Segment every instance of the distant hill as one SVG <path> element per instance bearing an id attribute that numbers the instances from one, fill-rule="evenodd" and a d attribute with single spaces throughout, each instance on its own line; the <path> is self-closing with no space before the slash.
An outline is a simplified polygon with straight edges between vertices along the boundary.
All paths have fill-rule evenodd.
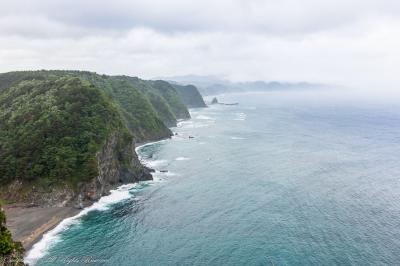
<path id="1" fill-rule="evenodd" d="M 260 81 L 244 82 L 233 82 L 226 80 L 213 76 L 207 76 L 188 75 L 184 76 L 179 76 L 165 77 L 161 78 L 175 84 L 186 85 L 191 84 L 197 87 L 200 93 L 205 96 L 211 95 L 215 95 L 223 93 L 236 92 L 259 91 L 282 90 L 311 89 L 323 88 L 327 86 L 323 84 L 319 84 L 303 82 L 296 83 L 284 82 L 271 81 L 271 82 Z"/>

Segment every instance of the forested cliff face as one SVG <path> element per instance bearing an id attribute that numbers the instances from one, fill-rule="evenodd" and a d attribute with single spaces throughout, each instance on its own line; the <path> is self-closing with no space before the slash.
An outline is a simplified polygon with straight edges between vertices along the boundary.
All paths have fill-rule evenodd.
<path id="1" fill-rule="evenodd" d="M 77 199 L 92 201 L 97 199 L 119 184 L 151 179 L 150 170 L 141 165 L 134 150 L 135 143 L 162 139 L 172 136 L 168 126 L 176 125 L 177 119 L 191 117 L 182 99 L 169 83 L 162 81 L 149 81 L 123 76 L 105 76 L 89 72 L 71 71 L 27 71 L 0 74 L 0 198 L 5 200 L 44 206 L 76 204 Z"/>
<path id="2" fill-rule="evenodd" d="M 183 101 L 187 107 L 192 108 L 206 107 L 206 105 L 201 95 L 196 87 L 192 85 L 185 85 L 187 86 L 175 84 L 173 86 L 181 97 Z"/>

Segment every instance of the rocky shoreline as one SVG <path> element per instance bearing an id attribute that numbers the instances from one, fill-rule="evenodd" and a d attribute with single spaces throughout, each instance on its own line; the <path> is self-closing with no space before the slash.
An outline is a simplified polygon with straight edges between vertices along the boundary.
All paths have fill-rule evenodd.
<path id="1" fill-rule="evenodd" d="M 170 138 L 173 132 L 167 127 L 176 126 L 177 121 L 190 118 L 188 107 L 207 107 L 196 87 L 172 85 L 164 81 L 142 80 L 136 77 L 99 75 L 95 73 L 82 71 L 43 71 L 12 72 L 0 74 L 0 92 L 4 100 L 0 104 L 0 108 L 5 115 L 0 122 L 2 130 L 2 140 L 8 145 L 3 145 L 0 160 L 1 179 L 0 202 L 3 206 L 7 217 L 6 224 L 12 234 L 15 241 L 21 242 L 27 252 L 44 234 L 54 228 L 67 218 L 77 215 L 83 209 L 90 206 L 120 186 L 153 179 L 152 170 L 141 163 L 136 152 L 136 148 L 147 143 Z M 22 123 L 15 123 L 16 119 Z"/>
<path id="2" fill-rule="evenodd" d="M 135 183 L 141 181 L 153 179 L 150 173 L 154 170 L 148 168 L 142 164 L 139 160 L 135 150 L 140 147 L 158 141 L 143 141 L 145 142 L 136 143 L 132 149 L 135 159 L 135 164 L 137 167 L 146 169 L 146 178 L 138 178 L 129 182 L 119 182 L 112 184 L 108 183 L 105 187 L 101 188 L 101 194 L 99 194 L 97 198 L 87 199 L 78 204 L 78 200 L 74 199 L 69 202 L 64 206 L 35 206 L 28 204 L 9 204 L 3 207 L 7 216 L 7 226 L 11 232 L 15 241 L 21 242 L 25 250 L 26 255 L 35 244 L 41 240 L 43 235 L 56 227 L 62 221 L 67 218 L 72 217 L 80 213 L 82 209 L 90 206 L 103 196 L 109 195 L 111 190 L 113 190 L 122 185 L 129 183 Z"/>

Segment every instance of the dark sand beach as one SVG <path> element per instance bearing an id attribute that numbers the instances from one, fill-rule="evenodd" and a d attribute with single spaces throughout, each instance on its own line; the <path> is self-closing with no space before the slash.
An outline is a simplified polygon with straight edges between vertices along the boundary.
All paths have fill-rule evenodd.
<path id="1" fill-rule="evenodd" d="M 5 211 L 7 216 L 7 225 L 16 241 L 20 241 L 27 252 L 36 242 L 40 240 L 43 234 L 54 228 L 56 226 L 64 219 L 76 215 L 81 210 L 70 207 L 27 207 L 10 205 L 5 207 Z"/>

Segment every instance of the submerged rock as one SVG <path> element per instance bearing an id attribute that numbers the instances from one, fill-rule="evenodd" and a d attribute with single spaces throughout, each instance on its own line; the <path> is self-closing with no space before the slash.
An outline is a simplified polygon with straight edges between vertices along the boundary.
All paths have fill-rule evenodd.
<path id="1" fill-rule="evenodd" d="M 211 102 L 211 104 L 218 104 L 219 103 L 217 98 L 215 97 L 214 97 Z"/>

